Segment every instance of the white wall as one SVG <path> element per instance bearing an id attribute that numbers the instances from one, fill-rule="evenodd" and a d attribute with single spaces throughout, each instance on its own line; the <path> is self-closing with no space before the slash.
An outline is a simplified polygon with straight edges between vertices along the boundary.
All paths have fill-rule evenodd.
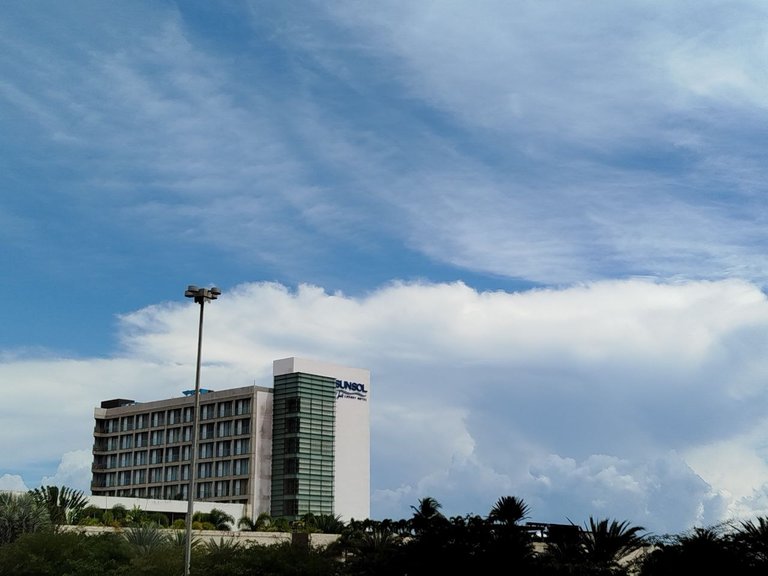
<path id="1" fill-rule="evenodd" d="M 181 514 L 186 514 L 188 504 L 187 500 L 167 500 L 89 495 L 87 499 L 89 504 L 105 510 L 109 510 L 116 505 L 122 505 L 129 511 L 135 507 L 148 512 L 155 512 Z M 246 507 L 242 504 L 203 501 L 194 501 L 193 512 L 209 513 L 215 508 L 233 516 L 236 524 L 241 517 L 246 514 Z"/>

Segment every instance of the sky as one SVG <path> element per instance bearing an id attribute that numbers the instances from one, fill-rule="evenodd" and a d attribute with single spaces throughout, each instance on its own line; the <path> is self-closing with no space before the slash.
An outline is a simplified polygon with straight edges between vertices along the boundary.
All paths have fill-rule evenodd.
<path id="1" fill-rule="evenodd" d="M 448 516 L 486 515 L 501 496 L 518 496 L 529 505 L 529 521 L 585 524 L 590 517 L 626 520 L 657 535 L 768 515 L 768 164 L 763 151 L 768 143 L 768 5 L 759 1 L 596 2 L 536 0 L 218 1 L 5 0 L 0 8 L 0 264 L 7 292 L 0 310 L 0 421 L 5 439 L 0 455 L 0 488 L 22 490 L 52 483 L 89 491 L 94 408 L 110 397 L 148 401 L 177 396 L 194 385 L 198 306 L 183 296 L 186 285 L 219 286 L 223 295 L 205 309 L 202 387 L 271 386 L 272 360 L 297 355 L 371 371 L 371 514 L 374 519 L 409 518 L 421 498 L 434 497 Z"/>

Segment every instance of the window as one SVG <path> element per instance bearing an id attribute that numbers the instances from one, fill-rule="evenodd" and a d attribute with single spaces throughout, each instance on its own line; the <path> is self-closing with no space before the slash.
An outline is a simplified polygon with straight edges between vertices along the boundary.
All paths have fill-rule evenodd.
<path id="1" fill-rule="evenodd" d="M 189 473 L 190 467 L 187 463 L 187 465 L 182 465 L 180 468 L 180 476 L 181 480 L 186 480 L 187 482 L 190 478 L 189 479 L 190 474 Z"/>
<path id="2" fill-rule="evenodd" d="M 156 430 L 151 432 L 150 439 L 150 445 L 155 446 L 161 445 L 165 443 L 165 430 Z"/>
<path id="3" fill-rule="evenodd" d="M 149 460 L 150 464 L 157 464 L 163 462 L 163 449 L 154 449 L 149 451 Z"/>
<path id="4" fill-rule="evenodd" d="M 226 402 L 220 402 L 218 405 L 218 414 L 219 418 L 228 417 L 232 415 L 232 404 L 231 400 Z"/>
<path id="5" fill-rule="evenodd" d="M 240 435 L 250 434 L 250 419 L 240 419 L 235 422 L 235 434 Z"/>
<path id="6" fill-rule="evenodd" d="M 140 470 L 135 470 L 133 473 L 133 483 L 136 484 L 141 484 L 145 483 L 146 479 L 146 472 L 145 468 Z"/>
<path id="7" fill-rule="evenodd" d="M 181 494 L 180 487 L 177 485 L 164 486 L 164 499 L 169 500 L 177 500 L 181 498 Z"/>
<path id="8" fill-rule="evenodd" d="M 200 416 L 201 420 L 206 420 L 211 419 L 215 417 L 215 404 L 207 404 L 200 406 Z"/>
<path id="9" fill-rule="evenodd" d="M 215 484 L 215 496 L 219 497 L 228 496 L 229 494 L 229 481 L 217 481 Z"/>
<path id="10" fill-rule="evenodd" d="M 131 453 L 127 452 L 126 453 L 122 453 L 120 454 L 118 459 L 119 465 L 119 467 L 130 467 L 131 465 L 132 458 L 131 457 Z"/>
<path id="11" fill-rule="evenodd" d="M 232 483 L 232 493 L 234 496 L 247 494 L 248 484 L 247 480 L 241 480 L 234 480 Z"/>
<path id="12" fill-rule="evenodd" d="M 185 442 L 190 442 L 192 439 L 192 427 L 190 426 L 185 426 L 183 429 L 182 436 L 182 440 Z"/>
<path id="13" fill-rule="evenodd" d="M 209 463 L 202 463 L 198 465 L 198 478 L 208 478 L 212 476 L 212 463 L 208 462 Z"/>
<path id="14" fill-rule="evenodd" d="M 197 485 L 197 497 L 203 499 L 212 497 L 212 492 L 213 484 L 212 482 L 202 482 Z"/>
<path id="15" fill-rule="evenodd" d="M 165 412 L 155 412 L 151 414 L 151 425 L 154 427 L 163 426 L 165 423 Z"/>
<path id="16" fill-rule="evenodd" d="M 200 444 L 199 449 L 199 458 L 212 458 L 214 455 L 214 442 L 208 442 Z"/>
<path id="17" fill-rule="evenodd" d="M 299 450 L 299 442 L 298 438 L 285 438 L 284 441 L 284 450 L 286 454 L 296 454 Z"/>
<path id="18" fill-rule="evenodd" d="M 177 481 L 179 478 L 179 466 L 173 466 L 171 467 L 166 467 L 165 472 L 165 482 L 172 481 Z"/>
<path id="19" fill-rule="evenodd" d="M 120 437 L 120 449 L 128 449 L 132 448 L 133 442 L 133 435 L 129 434 Z"/>
<path id="20" fill-rule="evenodd" d="M 238 455 L 245 454 L 249 453 L 250 443 L 249 439 L 234 440 L 234 454 Z"/>
<path id="21" fill-rule="evenodd" d="M 136 415 L 135 426 L 136 429 L 143 429 L 148 427 L 148 415 L 144 414 L 138 414 L 140 415 Z"/>
<path id="22" fill-rule="evenodd" d="M 231 455 L 231 441 L 220 441 L 216 443 L 216 453 L 217 457 L 225 457 Z"/>
<path id="23" fill-rule="evenodd" d="M 163 468 L 149 468 L 149 481 L 153 483 L 162 482 L 163 480 Z"/>
<path id="24" fill-rule="evenodd" d="M 289 413 L 296 413 L 300 411 L 300 398 L 288 398 L 286 401 L 286 411 Z"/>
<path id="25" fill-rule="evenodd" d="M 137 448 L 146 447 L 148 444 L 148 434 L 149 433 L 145 432 L 135 434 L 135 444 Z"/>
<path id="26" fill-rule="evenodd" d="M 298 501 L 294 499 L 292 500 L 286 500 L 284 503 L 284 512 L 286 515 L 293 516 L 298 515 L 299 510 Z"/>
<path id="27" fill-rule="evenodd" d="M 230 475 L 230 461 L 221 461 L 216 463 L 216 468 L 215 473 L 216 477 L 222 477 Z"/>
<path id="28" fill-rule="evenodd" d="M 299 432 L 299 417 L 290 417 L 285 419 L 285 431 L 288 433 L 295 433 Z"/>
<path id="29" fill-rule="evenodd" d="M 181 440 L 181 428 L 173 428 L 168 430 L 167 437 L 167 444 L 179 443 Z"/>
<path id="30" fill-rule="evenodd" d="M 121 419 L 121 431 L 126 432 L 124 431 L 129 431 L 133 430 L 134 424 L 134 416 L 126 416 Z"/>
<path id="31" fill-rule="evenodd" d="M 166 450 L 166 462 L 178 462 L 180 459 L 180 450 L 179 446 L 174 448 L 170 448 Z"/>
<path id="32" fill-rule="evenodd" d="M 233 475 L 247 475 L 249 468 L 249 463 L 248 459 L 238 459 L 233 461 Z"/>
<path id="33" fill-rule="evenodd" d="M 146 465 L 148 461 L 147 455 L 147 451 L 139 451 L 134 453 L 134 466 L 139 466 Z"/>
<path id="34" fill-rule="evenodd" d="M 200 439 L 212 439 L 214 436 L 214 426 L 213 422 L 208 424 L 200 425 Z"/>
<path id="35" fill-rule="evenodd" d="M 181 409 L 174 409 L 168 411 L 168 424 L 171 425 L 179 424 L 181 421 Z"/>
<path id="36" fill-rule="evenodd" d="M 218 428 L 217 437 L 227 437 L 231 435 L 232 431 L 232 421 L 224 421 L 218 423 Z"/>
<path id="37" fill-rule="evenodd" d="M 185 407 L 183 410 L 183 420 L 186 424 L 193 421 L 193 414 L 194 412 L 193 407 Z"/>
<path id="38" fill-rule="evenodd" d="M 241 415 L 250 413 L 250 399 L 240 399 L 235 402 L 235 415 Z"/>
<path id="39" fill-rule="evenodd" d="M 289 495 L 296 495 L 298 492 L 298 479 L 294 478 L 286 478 L 283 482 L 283 488 L 284 494 Z"/>

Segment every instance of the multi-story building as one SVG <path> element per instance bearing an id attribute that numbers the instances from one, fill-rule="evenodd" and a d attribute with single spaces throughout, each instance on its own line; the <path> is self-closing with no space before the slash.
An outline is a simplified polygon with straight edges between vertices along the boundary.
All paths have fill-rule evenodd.
<path id="1" fill-rule="evenodd" d="M 95 496 L 131 497 L 158 500 L 184 500 L 188 498 L 193 429 L 197 427 L 198 439 L 194 500 L 207 502 L 240 503 L 252 518 L 265 511 L 275 517 L 298 518 L 306 513 L 339 515 L 343 520 L 368 518 L 370 513 L 370 438 L 369 411 L 370 377 L 369 371 L 299 358 L 286 358 L 273 362 L 273 388 L 252 386 L 217 391 L 201 389 L 199 421 L 194 423 L 194 390 L 176 398 L 141 403 L 125 399 L 106 400 L 95 411 L 95 420 L 91 493 Z"/>

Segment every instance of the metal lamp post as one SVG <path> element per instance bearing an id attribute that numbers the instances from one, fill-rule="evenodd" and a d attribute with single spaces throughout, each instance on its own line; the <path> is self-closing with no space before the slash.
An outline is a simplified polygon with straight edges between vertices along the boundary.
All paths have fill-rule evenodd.
<path id="1" fill-rule="evenodd" d="M 206 302 L 217 299 L 221 292 L 219 288 L 215 287 L 208 289 L 190 285 L 185 292 L 185 296 L 191 298 L 200 305 L 197 353 L 194 408 L 192 426 L 192 445 L 190 463 L 190 479 L 188 491 L 188 503 L 186 519 L 185 562 L 184 576 L 189 576 L 190 572 L 192 543 L 192 525 L 194 498 L 194 492 L 196 477 L 196 465 L 198 446 L 198 430 L 200 399 L 200 377 L 204 306 Z"/>

